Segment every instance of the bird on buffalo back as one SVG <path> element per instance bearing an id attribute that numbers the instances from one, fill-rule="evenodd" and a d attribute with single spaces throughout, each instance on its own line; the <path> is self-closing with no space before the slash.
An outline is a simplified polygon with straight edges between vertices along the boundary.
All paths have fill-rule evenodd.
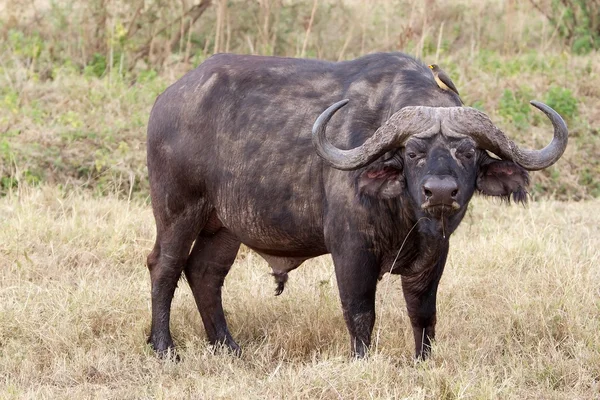
<path id="1" fill-rule="evenodd" d="M 438 85 L 441 89 L 454 92 L 457 96 L 461 96 L 460 95 L 456 87 L 448 75 L 436 64 L 433 64 L 428 66 L 432 71 L 435 80 Z M 461 98 L 461 103 L 463 103 Z"/>

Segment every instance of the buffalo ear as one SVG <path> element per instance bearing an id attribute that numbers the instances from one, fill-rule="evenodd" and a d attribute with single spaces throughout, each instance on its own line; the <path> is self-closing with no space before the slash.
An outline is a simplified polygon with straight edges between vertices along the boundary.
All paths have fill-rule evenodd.
<path id="1" fill-rule="evenodd" d="M 404 188 L 404 182 L 401 170 L 393 166 L 384 164 L 378 164 L 368 168 L 359 176 L 357 184 L 359 193 L 383 199 L 388 199 L 396 197 L 400 195 Z"/>
<path id="2" fill-rule="evenodd" d="M 482 194 L 492 196 L 499 196 L 509 201 L 512 195 L 513 202 L 527 203 L 527 193 L 526 189 L 529 183 L 529 175 L 527 171 L 518 165 L 511 161 L 495 160 L 488 160 L 480 166 L 476 184 L 477 188 Z"/>

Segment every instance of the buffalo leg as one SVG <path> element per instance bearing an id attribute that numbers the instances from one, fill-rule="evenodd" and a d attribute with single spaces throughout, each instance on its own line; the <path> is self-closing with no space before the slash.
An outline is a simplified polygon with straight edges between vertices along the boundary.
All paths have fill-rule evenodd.
<path id="1" fill-rule="evenodd" d="M 407 308 L 413 331 L 415 346 L 415 355 L 417 359 L 426 359 L 430 354 L 432 340 L 435 338 L 436 312 L 436 299 L 438 286 L 445 264 L 448 250 L 446 249 L 444 253 L 433 267 L 427 269 L 423 272 L 419 274 L 406 276 L 401 276 L 404 297 L 405 297 Z"/>
<path id="2" fill-rule="evenodd" d="M 198 212 L 181 212 L 176 215 L 172 215 L 167 224 L 163 224 L 164 219 L 157 218 L 157 238 L 153 249 L 147 259 L 147 265 L 149 269 L 151 278 L 152 317 L 151 330 L 148 341 L 160 357 L 165 357 L 170 350 L 174 350 L 174 346 L 170 331 L 170 312 L 172 299 L 179 279 L 188 257 L 191 246 L 204 222 Z"/>
<path id="3" fill-rule="evenodd" d="M 207 334 L 209 342 L 214 345 L 223 344 L 236 354 L 241 353 L 238 345 L 233 339 L 228 329 L 222 305 L 221 288 L 240 247 L 240 242 L 227 228 L 222 228 L 214 234 L 200 235 L 197 239 L 185 269 L 185 274 L 191 288 Z"/>
<path id="4" fill-rule="evenodd" d="M 379 264 L 375 262 L 374 257 L 366 252 L 359 254 L 346 250 L 332 253 L 344 317 L 350 334 L 352 355 L 357 358 L 362 358 L 366 356 L 371 342 L 371 336 L 375 321 L 375 298 Z"/>

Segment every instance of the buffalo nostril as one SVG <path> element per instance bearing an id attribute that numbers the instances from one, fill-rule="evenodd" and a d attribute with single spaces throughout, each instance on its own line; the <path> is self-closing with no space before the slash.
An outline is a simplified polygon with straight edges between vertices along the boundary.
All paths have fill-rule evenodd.
<path id="1" fill-rule="evenodd" d="M 457 201 L 457 197 L 460 190 L 457 181 L 451 177 L 445 176 L 429 176 L 422 185 L 422 193 L 429 205 L 452 205 Z"/>

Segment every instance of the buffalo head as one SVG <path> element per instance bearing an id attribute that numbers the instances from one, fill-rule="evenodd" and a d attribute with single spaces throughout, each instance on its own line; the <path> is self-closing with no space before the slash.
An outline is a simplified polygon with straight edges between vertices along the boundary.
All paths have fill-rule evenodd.
<path id="1" fill-rule="evenodd" d="M 360 193 L 381 198 L 391 198 L 406 194 L 415 216 L 424 220 L 419 229 L 438 234 L 450 233 L 457 227 L 465 212 L 467 204 L 476 190 L 483 194 L 526 202 L 526 189 L 529 180 L 528 171 L 543 169 L 555 163 L 563 153 L 567 144 L 568 131 L 565 123 L 558 113 L 545 104 L 533 101 L 532 105 L 544 112 L 554 125 L 554 138 L 548 146 L 541 150 L 525 150 L 518 147 L 480 111 L 466 107 L 436 107 L 414 106 L 404 108 L 394 114 L 361 146 L 348 150 L 342 150 L 334 146 L 325 136 L 325 128 L 334 113 L 347 104 L 348 100 L 343 100 L 332 105 L 319 116 L 313 127 L 313 143 L 318 154 L 336 169 L 345 170 L 365 169 L 358 177 L 357 186 Z M 499 157 L 495 158 L 489 156 L 488 151 Z"/>

